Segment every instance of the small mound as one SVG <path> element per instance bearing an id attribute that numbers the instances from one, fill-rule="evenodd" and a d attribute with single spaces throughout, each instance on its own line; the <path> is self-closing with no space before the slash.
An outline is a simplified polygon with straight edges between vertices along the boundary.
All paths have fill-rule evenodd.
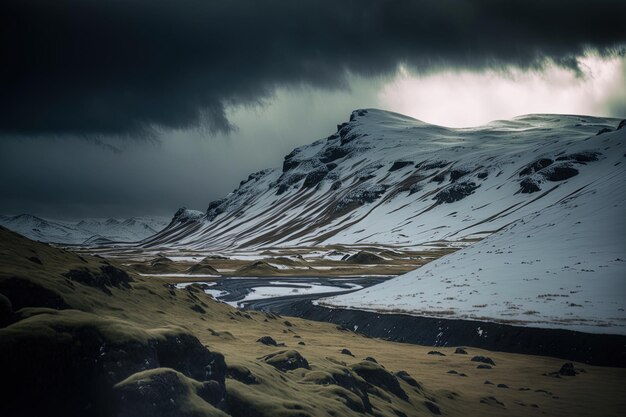
<path id="1" fill-rule="evenodd" d="M 368 361 L 364 361 L 352 366 L 352 370 L 370 384 L 389 392 L 406 401 L 408 401 L 408 397 L 405 391 L 401 387 L 397 378 L 379 365 Z"/>
<path id="2" fill-rule="evenodd" d="M 251 263 L 242 267 L 235 271 L 235 275 L 261 275 L 272 274 L 278 271 L 279 269 L 263 261 L 258 261 Z"/>
<path id="3" fill-rule="evenodd" d="M 407 383 L 409 385 L 416 388 L 421 389 L 421 384 L 416 380 L 407 372 L 403 370 L 402 370 L 395 373 L 395 376 L 400 379 Z"/>
<path id="4" fill-rule="evenodd" d="M 235 365 L 229 364 L 227 370 L 226 377 L 237 380 L 247 385 L 259 384 L 259 381 L 253 373 L 246 367 L 242 365 Z"/>
<path id="5" fill-rule="evenodd" d="M 366 251 L 360 251 L 355 254 L 348 257 L 345 261 L 349 263 L 358 264 L 379 264 L 386 263 L 385 259 L 373 253 Z"/>
<path id="6" fill-rule="evenodd" d="M 493 396 L 488 396 L 490 397 L 484 397 L 480 399 L 480 403 L 485 404 L 490 406 L 494 406 L 500 408 L 505 408 L 505 407 L 504 403 L 498 400 L 497 399 L 497 398 Z"/>
<path id="7" fill-rule="evenodd" d="M 215 381 L 208 381 L 203 383 L 187 378 L 182 374 L 171 369 L 159 368 L 138 373 L 115 385 L 114 393 L 116 405 L 118 409 L 117 416 L 122 417 L 148 416 L 157 417 L 177 416 L 188 417 L 200 415 L 227 416 L 215 407 L 224 400 L 224 392 Z"/>
<path id="8" fill-rule="evenodd" d="M 479 362 L 495 366 L 496 365 L 494 361 L 491 358 L 483 356 L 478 355 L 471 358 L 471 361 L 475 362 Z"/>
<path id="9" fill-rule="evenodd" d="M 111 265 L 102 265 L 99 271 L 93 271 L 87 268 L 75 269 L 69 271 L 63 275 L 71 281 L 77 282 L 81 284 L 97 288 L 109 295 L 112 295 L 110 288 L 114 287 L 118 289 L 130 289 L 130 284 L 129 283 L 133 281 L 132 277 L 124 271 Z"/>
<path id="10" fill-rule="evenodd" d="M 282 351 L 267 355 L 261 358 L 266 363 L 283 372 L 300 368 L 310 369 L 308 361 L 298 352 L 294 350 L 289 350 L 287 351 Z"/>
<path id="11" fill-rule="evenodd" d="M 257 343 L 260 343 L 269 346 L 276 346 L 278 345 L 276 341 L 270 336 L 263 336 L 257 340 Z"/>
<path id="12" fill-rule="evenodd" d="M 206 258 L 196 264 L 192 266 L 186 271 L 193 274 L 204 274 L 219 275 L 219 272 L 208 262 L 212 261 Z"/>

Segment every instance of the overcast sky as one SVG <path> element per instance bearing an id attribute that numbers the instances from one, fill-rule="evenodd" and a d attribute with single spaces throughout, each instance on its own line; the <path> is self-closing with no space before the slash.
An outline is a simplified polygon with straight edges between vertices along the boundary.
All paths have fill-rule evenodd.
<path id="1" fill-rule="evenodd" d="M 459 0 L 399 1 L 382 0 L 222 1 L 180 0 L 5 0 L 0 7 L 0 52 L 5 57 L 0 76 L 0 213 L 26 212 L 49 217 L 97 217 L 145 215 L 171 215 L 180 206 L 205 210 L 208 203 L 234 189 L 250 172 L 281 164 L 283 156 L 295 147 L 328 135 L 357 108 L 377 107 L 403 113 L 431 123 L 453 126 L 469 126 L 528 113 L 569 113 L 626 117 L 625 1 L 610 0 L 582 1 Z"/>

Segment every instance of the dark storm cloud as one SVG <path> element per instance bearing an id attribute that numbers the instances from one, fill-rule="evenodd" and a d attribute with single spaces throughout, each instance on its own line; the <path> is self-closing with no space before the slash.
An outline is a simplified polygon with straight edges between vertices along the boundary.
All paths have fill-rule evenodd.
<path id="1" fill-rule="evenodd" d="M 191 0 L 5 0 L 0 7 L 1 52 L 4 64 L 0 67 L 0 133 L 19 135 L 148 134 L 151 128 L 183 128 L 200 125 L 213 132 L 227 132 L 232 128 L 224 110 L 230 105 L 256 103 L 270 96 L 277 86 L 308 85 L 318 88 L 343 88 L 347 73 L 370 76 L 393 73 L 400 62 L 421 69 L 449 66 L 480 68 L 505 65 L 536 66 L 546 58 L 575 69 L 576 59 L 588 46 L 605 52 L 626 42 L 626 3 L 622 0 L 571 1 L 551 0 L 440 0 L 418 1 L 352 0 L 243 0 L 213 1 Z"/>

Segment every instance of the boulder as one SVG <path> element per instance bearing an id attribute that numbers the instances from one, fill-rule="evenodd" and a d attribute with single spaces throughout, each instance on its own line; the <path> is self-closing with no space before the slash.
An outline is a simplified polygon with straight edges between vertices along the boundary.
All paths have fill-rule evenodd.
<path id="1" fill-rule="evenodd" d="M 266 363 L 283 372 L 300 368 L 310 369 L 309 363 L 298 351 L 292 350 L 288 350 L 286 351 L 281 351 L 267 355 L 261 358 Z"/>

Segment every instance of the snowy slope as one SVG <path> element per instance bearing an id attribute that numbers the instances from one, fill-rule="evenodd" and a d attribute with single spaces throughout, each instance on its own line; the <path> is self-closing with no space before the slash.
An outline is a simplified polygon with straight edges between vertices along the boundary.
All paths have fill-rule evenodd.
<path id="1" fill-rule="evenodd" d="M 358 292 L 322 300 L 325 305 L 382 311 L 391 311 L 437 317 L 495 321 L 540 327 L 554 327 L 598 333 L 626 334 L 626 164 L 619 163 L 624 157 L 623 150 L 612 153 L 598 170 L 597 179 L 554 204 L 526 216 L 476 244 L 439 259 L 407 274 Z M 620 146 L 624 144 L 625 135 L 621 133 Z"/>
<path id="2" fill-rule="evenodd" d="M 19 233 L 29 238 L 45 242 L 50 242 L 64 244 L 94 244 L 114 241 L 125 242 L 135 242 L 146 238 L 158 232 L 168 224 L 168 220 L 160 217 L 134 217 L 126 219 L 86 219 L 75 221 L 68 221 L 45 219 L 27 214 L 12 216 L 0 215 L 0 225 Z"/>
<path id="3" fill-rule="evenodd" d="M 615 129 L 620 120 L 577 116 L 551 115 L 531 115 L 468 129 L 453 129 L 430 125 L 398 114 L 377 110 L 359 110 L 352 113 L 350 122 L 338 126 L 338 132 L 330 137 L 296 149 L 286 157 L 282 169 L 269 169 L 253 174 L 224 199 L 213 202 L 203 217 L 183 222 L 174 222 L 162 232 L 143 242 L 145 247 L 223 250 L 261 248 L 271 246 L 290 246 L 365 243 L 411 246 L 437 241 L 462 241 L 466 238 L 486 236 L 523 217 L 554 204 L 576 190 L 597 180 L 599 166 L 605 165 L 624 152 L 623 144 L 615 138 L 624 132 L 596 134 L 603 129 Z"/>

